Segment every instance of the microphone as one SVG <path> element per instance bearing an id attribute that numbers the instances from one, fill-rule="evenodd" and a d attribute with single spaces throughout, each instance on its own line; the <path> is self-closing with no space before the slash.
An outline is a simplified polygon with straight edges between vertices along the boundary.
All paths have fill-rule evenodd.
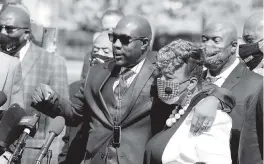
<path id="1" fill-rule="evenodd" d="M 6 103 L 7 99 L 7 98 L 6 94 L 2 91 L 0 91 L 0 107 L 4 105 Z"/>
<path id="2" fill-rule="evenodd" d="M 12 104 L 5 112 L 0 122 L 0 155 L 2 155 L 6 150 L 19 136 L 23 130 L 19 127 L 18 126 L 19 123 L 22 117 L 26 115 L 26 112 L 17 104 Z"/>
<path id="3" fill-rule="evenodd" d="M 34 137 L 37 131 L 37 124 L 40 118 L 40 113 L 34 112 L 29 116 L 23 116 L 18 125 L 21 129 L 24 129 L 22 134 L 20 136 L 16 144 L 15 150 L 14 151 L 12 155 L 9 160 L 9 163 L 11 163 L 15 161 L 19 161 L 23 152 L 23 150 L 26 144 L 26 139 L 27 141 L 28 136 Z"/>
<path id="4" fill-rule="evenodd" d="M 50 146 L 54 139 L 56 137 L 61 133 L 65 125 L 65 119 L 63 117 L 59 116 L 57 116 L 51 123 L 51 127 L 49 131 L 49 136 L 43 145 L 40 152 L 39 153 L 35 161 L 36 164 L 41 164 L 41 162 L 46 155 Z"/>

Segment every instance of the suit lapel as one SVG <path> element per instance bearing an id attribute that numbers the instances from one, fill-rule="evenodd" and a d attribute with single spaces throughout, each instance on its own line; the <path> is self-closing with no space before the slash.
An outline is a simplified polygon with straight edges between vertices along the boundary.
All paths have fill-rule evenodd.
<path id="1" fill-rule="evenodd" d="M 7 77 L 9 70 L 8 72 L 10 65 L 10 58 L 8 58 L 3 55 L 6 55 L 1 53 L 3 52 L 0 52 L 3 57 L 1 57 L 0 64 L 0 79 L 1 77 L 0 82 L 0 90 L 3 90 L 4 88 Z"/>
<path id="2" fill-rule="evenodd" d="M 244 73 L 245 69 L 247 69 L 244 65 L 244 64 L 240 62 L 231 73 L 227 78 L 223 84 L 222 87 L 230 90 L 239 82 L 240 78 L 243 74 L 243 71 Z"/>
<path id="3" fill-rule="evenodd" d="M 109 78 L 111 74 L 115 67 L 115 62 L 113 61 L 104 66 L 105 70 L 100 76 L 101 78 L 98 82 L 99 86 L 99 90 L 98 91 L 100 99 L 104 108 L 104 110 L 102 110 L 102 111 L 109 122 L 113 125 L 113 121 L 112 121 L 110 113 L 108 108 L 102 95 L 102 88 L 105 84 Z"/>
<path id="4" fill-rule="evenodd" d="M 36 49 L 34 44 L 32 43 L 30 43 L 30 46 L 28 50 L 21 63 L 22 69 L 22 76 L 23 82 L 24 80 L 29 73 L 30 71 L 37 62 L 37 61 L 39 58 L 40 52 L 37 52 L 37 49 Z"/>
<path id="5" fill-rule="evenodd" d="M 137 76 L 135 80 L 135 85 L 133 89 L 132 94 L 131 100 L 129 105 L 122 117 L 121 122 L 122 123 L 127 117 L 133 108 L 133 106 L 135 103 L 141 91 L 149 79 L 155 69 L 155 68 L 151 62 L 147 57 L 145 61 L 145 62 L 142 67 L 141 70 Z"/>

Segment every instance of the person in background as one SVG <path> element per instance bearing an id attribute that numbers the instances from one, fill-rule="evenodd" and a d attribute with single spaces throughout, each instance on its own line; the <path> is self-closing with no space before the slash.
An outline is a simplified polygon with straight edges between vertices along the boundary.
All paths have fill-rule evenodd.
<path id="1" fill-rule="evenodd" d="M 67 71 L 64 59 L 60 56 L 52 55 L 42 48 L 37 46 L 31 42 L 29 37 L 31 32 L 30 25 L 30 15 L 27 8 L 22 3 L 6 3 L 0 11 L 0 26 L 2 27 L 0 35 L 3 41 L 0 46 L 2 51 L 12 56 L 16 57 L 20 60 L 22 68 L 22 81 L 24 89 L 24 97 L 25 111 L 29 114 L 37 110 L 30 106 L 32 102 L 31 96 L 36 86 L 41 83 L 49 85 L 65 99 L 69 99 Z M 23 164 L 33 163 L 37 155 L 45 140 L 49 134 L 49 130 L 48 128 L 52 118 L 42 114 L 39 121 L 39 128 L 34 138 L 27 139 L 26 145 L 21 162 Z M 61 139 L 63 135 L 62 134 L 56 138 L 50 148 L 53 151 L 51 163 L 53 164 L 57 164 L 58 155 L 61 149 L 62 145 Z"/>
<path id="2" fill-rule="evenodd" d="M 248 106 L 246 111 L 243 123 L 243 127 L 241 133 L 239 147 L 239 164 L 247 164 L 251 163 L 258 164 L 263 164 L 263 106 L 261 106 L 263 103 L 263 98 L 255 96 L 253 102 Z M 243 58 L 248 67 L 255 72 L 263 75 L 263 12 L 258 12 L 251 15 L 246 22 L 244 26 L 243 37 L 246 43 L 245 45 L 241 45 L 239 50 L 241 58 Z M 261 89 L 258 91 L 261 96 L 263 94 L 263 90 Z M 252 80 L 250 85 L 256 85 Z M 257 109 L 255 104 L 259 105 Z"/>
<path id="3" fill-rule="evenodd" d="M 104 12 L 101 18 L 101 31 L 104 31 L 113 32 L 114 29 L 119 21 L 124 15 L 120 10 L 108 10 Z M 93 40 L 97 38 L 97 37 L 100 33 L 101 32 L 96 32 L 93 37 Z"/>
<path id="4" fill-rule="evenodd" d="M 94 40 L 91 52 L 91 55 L 87 55 L 84 59 L 84 62 L 81 75 L 81 79 L 85 79 L 87 73 L 91 66 L 92 66 L 99 63 L 103 63 L 113 58 L 112 45 L 113 44 L 109 41 L 108 32 L 106 31 L 104 31 Z"/>
<path id="5" fill-rule="evenodd" d="M 259 12 L 253 13 L 247 20 L 244 25 L 243 32 L 243 39 L 246 44 L 241 44 L 239 47 L 239 55 L 241 58 L 245 63 L 249 69 L 263 76 L 264 75 L 263 70 L 264 63 L 263 60 L 263 44 L 264 46 L 263 39 L 263 23 L 264 25 L 263 17 L 263 13 L 264 12 L 260 11 Z"/>
<path id="6" fill-rule="evenodd" d="M 157 55 L 157 67 L 159 68 L 161 75 L 157 80 L 157 85 L 158 97 L 153 100 L 152 110 L 151 113 L 153 125 L 163 122 L 162 127 L 166 126 L 147 143 L 145 155 L 144 164 L 168 164 L 170 163 L 193 164 L 197 162 L 204 162 L 210 164 L 231 164 L 231 156 L 229 144 L 232 122 L 230 117 L 224 110 L 217 110 L 215 119 L 212 126 L 209 130 L 203 132 L 198 136 L 190 134 L 191 122 L 196 103 L 203 99 L 207 95 L 202 90 L 204 86 L 210 84 L 203 84 L 202 71 L 203 73 L 202 54 L 202 50 L 199 45 L 183 40 L 176 40 L 160 49 Z M 170 87 L 177 86 L 179 87 L 175 91 L 176 93 L 167 98 L 164 92 L 168 83 Z M 204 104 L 212 107 L 219 104 L 213 104 L 209 102 L 204 102 Z M 231 104 L 230 108 L 232 109 L 236 104 Z M 226 93 L 231 91 L 225 90 Z M 160 121 L 164 118 L 165 115 L 164 121 Z"/>
<path id="7" fill-rule="evenodd" d="M 114 31 L 113 30 L 116 26 L 119 21 L 124 15 L 121 11 L 117 10 L 107 10 L 103 15 L 101 19 L 101 30 L 100 32 L 96 32 L 93 37 L 93 41 L 95 41 L 95 40 L 102 31 L 110 32 Z M 86 56 L 85 54 L 83 66 L 81 74 L 81 79 L 84 79 L 90 66 L 89 63 L 91 63 L 90 61 L 92 58 L 90 54 L 88 53 Z M 108 38 L 107 40 L 109 40 Z"/>
<path id="8" fill-rule="evenodd" d="M 236 56 L 237 40 L 237 33 L 236 29 L 233 24 L 222 22 L 214 22 L 207 25 L 204 30 L 202 36 L 202 43 L 204 47 L 204 55 L 205 65 L 207 69 L 204 73 L 204 79 L 211 82 L 220 87 L 230 90 L 236 99 L 236 105 L 230 114 L 232 121 L 232 128 L 231 139 L 230 143 L 231 147 L 232 163 L 237 164 L 238 160 L 238 151 L 240 135 L 245 114 L 249 107 L 256 111 L 263 109 L 263 96 L 261 91 L 263 88 L 263 81 L 261 76 L 249 70 L 243 62 L 242 64 Z"/>
<path id="9" fill-rule="evenodd" d="M 156 77 L 155 74 L 157 68 L 153 64 L 155 61 L 155 52 L 150 51 L 150 42 L 152 38 L 152 33 L 150 23 L 144 18 L 137 15 L 129 15 L 123 17 L 118 23 L 113 33 L 108 36 L 113 45 L 114 60 L 91 67 L 77 94 L 74 95 L 72 102 L 68 100 L 64 99 L 49 86 L 41 83 L 35 90 L 32 96 L 36 109 L 44 113 L 53 117 L 60 115 L 65 117 L 67 125 L 78 125 L 82 123 L 81 127 L 75 138 L 77 138 L 85 132 L 88 133 L 87 141 L 85 145 L 84 154 L 82 162 L 88 164 L 108 163 L 115 164 L 138 164 L 143 163 L 145 145 L 152 135 L 151 130 L 150 114 L 152 103 L 151 87 Z M 208 119 L 207 110 L 218 110 L 210 106 L 203 106 L 195 109 L 195 118 L 193 123 L 196 128 L 192 133 L 196 134 L 201 128 L 200 123 L 206 128 L 211 124 L 202 124 Z M 223 102 L 226 103 L 223 97 L 230 97 L 230 95 L 220 94 L 216 95 L 212 91 L 212 95 L 202 100 L 205 101 L 212 101 L 219 105 Z"/>
<path id="10" fill-rule="evenodd" d="M 91 60 L 84 62 L 90 62 L 86 64 L 90 66 L 86 68 L 88 69 L 92 66 L 102 63 L 107 62 L 112 59 L 113 59 L 113 55 L 112 44 L 109 39 L 108 32 L 104 31 L 105 32 L 101 32 L 94 42 L 91 56 Z M 67 156 L 71 143 L 76 135 L 80 127 L 80 125 L 77 127 L 73 127 L 67 126 L 65 135 L 62 139 L 65 143 L 60 154 L 58 159 L 59 163 L 60 164 L 71 164 L 77 161 L 77 159 L 69 155 L 70 156 Z M 82 80 L 81 80 L 73 82 L 69 87 L 70 95 L 70 100 L 73 101 L 73 99 L 74 95 L 78 92 L 81 86 Z M 79 145 L 78 149 L 70 148 L 73 149 L 69 151 L 79 151 L 81 146 L 80 147 Z M 88 70 L 85 70 L 85 72 L 88 72 Z M 78 153 L 81 154 L 81 152 Z"/>

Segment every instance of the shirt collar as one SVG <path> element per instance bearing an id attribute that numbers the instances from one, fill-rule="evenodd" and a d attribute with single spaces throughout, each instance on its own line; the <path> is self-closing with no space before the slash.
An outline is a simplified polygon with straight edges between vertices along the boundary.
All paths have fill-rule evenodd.
<path id="1" fill-rule="evenodd" d="M 27 41 L 27 42 L 24 47 L 21 48 L 19 52 L 19 60 L 22 61 L 26 54 L 30 46 L 30 41 Z"/>
<path id="2" fill-rule="evenodd" d="M 223 72 L 220 74 L 216 76 L 215 77 L 215 78 L 222 78 L 226 79 L 231 73 L 239 63 L 239 59 L 237 57 L 235 61 L 228 69 L 227 69 Z M 207 70 L 207 77 L 214 77 L 211 75 L 209 70 Z"/>
<path id="3" fill-rule="evenodd" d="M 139 63 L 130 69 L 136 74 L 138 74 L 140 71 L 144 63 L 145 59 L 141 60 Z M 122 67 L 121 70 L 121 72 L 125 71 L 127 68 L 126 67 Z"/>

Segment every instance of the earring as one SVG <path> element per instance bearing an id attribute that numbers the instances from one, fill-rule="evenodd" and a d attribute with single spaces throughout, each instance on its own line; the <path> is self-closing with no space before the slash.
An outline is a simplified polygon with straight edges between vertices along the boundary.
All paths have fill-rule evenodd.
<path id="1" fill-rule="evenodd" d="M 190 89 L 188 88 L 187 87 L 187 91 L 186 104 L 185 102 L 186 106 L 188 103 L 189 105 L 192 97 L 192 93 Z"/>

